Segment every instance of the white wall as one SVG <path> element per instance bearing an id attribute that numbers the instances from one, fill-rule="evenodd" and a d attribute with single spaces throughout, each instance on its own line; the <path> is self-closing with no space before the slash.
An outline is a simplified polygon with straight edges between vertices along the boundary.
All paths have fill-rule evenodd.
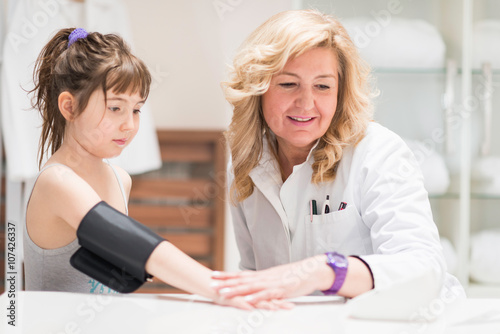
<path id="1" fill-rule="evenodd" d="M 141 1 L 123 0 L 129 6 L 136 54 L 147 63 L 153 75 L 153 85 L 149 101 L 157 127 L 163 129 L 225 129 L 230 122 L 231 112 L 223 97 L 220 82 L 225 78 L 226 64 L 230 62 L 235 50 L 249 33 L 274 13 L 291 8 L 291 0 L 275 0 L 271 1 L 257 0 L 215 0 L 163 1 L 145 0 Z"/>

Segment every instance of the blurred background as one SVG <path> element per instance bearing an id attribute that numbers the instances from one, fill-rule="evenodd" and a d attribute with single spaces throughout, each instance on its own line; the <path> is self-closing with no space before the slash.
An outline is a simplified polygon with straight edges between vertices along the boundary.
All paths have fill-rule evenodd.
<path id="1" fill-rule="evenodd" d="M 152 88 L 142 120 L 140 136 L 117 162 L 135 176 L 129 215 L 157 230 L 199 261 L 215 269 L 238 270 L 239 255 L 234 240 L 225 194 L 225 168 L 228 157 L 222 136 L 231 119 L 231 108 L 225 101 L 220 85 L 225 78 L 235 52 L 249 33 L 275 13 L 290 9 L 314 8 L 337 17 L 344 24 L 363 56 L 373 68 L 372 88 L 377 91 L 375 120 L 402 136 L 414 152 L 423 170 L 435 219 L 440 231 L 449 268 L 467 287 L 470 295 L 483 297 L 500 296 L 500 158 L 500 132 L 492 130 L 500 126 L 500 95 L 497 91 L 500 77 L 500 2 L 493 0 L 321 0 L 192 0 L 188 1 L 128 0 L 0 0 L 1 76 L 0 87 L 2 134 L 2 226 L 9 220 L 17 223 L 19 240 L 22 235 L 24 209 L 36 170 L 36 150 L 39 133 L 37 113 L 29 109 L 29 101 L 21 87 L 29 87 L 33 63 L 40 49 L 57 29 L 69 26 L 79 26 L 94 31 L 119 33 L 131 44 L 136 55 L 144 60 L 153 75 Z M 145 290 L 152 292 L 174 291 L 154 283 Z"/>

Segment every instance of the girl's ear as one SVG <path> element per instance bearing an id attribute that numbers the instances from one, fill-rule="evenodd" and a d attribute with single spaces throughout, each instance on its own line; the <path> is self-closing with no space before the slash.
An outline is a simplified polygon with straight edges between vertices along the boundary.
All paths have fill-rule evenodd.
<path id="1" fill-rule="evenodd" d="M 66 120 L 69 121 L 73 120 L 75 116 L 76 99 L 75 98 L 71 93 L 67 91 L 64 91 L 59 95 L 58 100 L 58 106 L 61 113 Z"/>

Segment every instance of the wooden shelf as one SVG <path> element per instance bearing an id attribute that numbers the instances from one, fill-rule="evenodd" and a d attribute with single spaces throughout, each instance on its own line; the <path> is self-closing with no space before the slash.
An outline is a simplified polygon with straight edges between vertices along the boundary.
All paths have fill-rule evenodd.
<path id="1" fill-rule="evenodd" d="M 192 257 L 214 270 L 222 270 L 224 255 L 224 219 L 225 169 L 226 165 L 224 139 L 222 131 L 158 131 L 158 135 L 163 165 L 161 170 L 132 177 L 132 188 L 130 198 L 129 215 L 154 230 Z M 161 293 L 184 292 L 157 281 L 146 284 L 136 293 Z"/>

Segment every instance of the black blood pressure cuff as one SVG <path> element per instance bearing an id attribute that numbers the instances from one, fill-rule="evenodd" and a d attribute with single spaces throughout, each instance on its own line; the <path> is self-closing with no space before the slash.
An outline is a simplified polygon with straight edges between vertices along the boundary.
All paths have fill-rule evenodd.
<path id="1" fill-rule="evenodd" d="M 153 251 L 164 239 L 145 226 L 113 208 L 106 203 L 101 201 L 92 208 L 84 217 L 77 230 L 77 235 L 81 248 L 71 257 L 70 262 L 73 267 L 109 287 L 119 292 L 126 293 L 135 291 L 150 277 L 145 270 L 146 263 Z"/>

